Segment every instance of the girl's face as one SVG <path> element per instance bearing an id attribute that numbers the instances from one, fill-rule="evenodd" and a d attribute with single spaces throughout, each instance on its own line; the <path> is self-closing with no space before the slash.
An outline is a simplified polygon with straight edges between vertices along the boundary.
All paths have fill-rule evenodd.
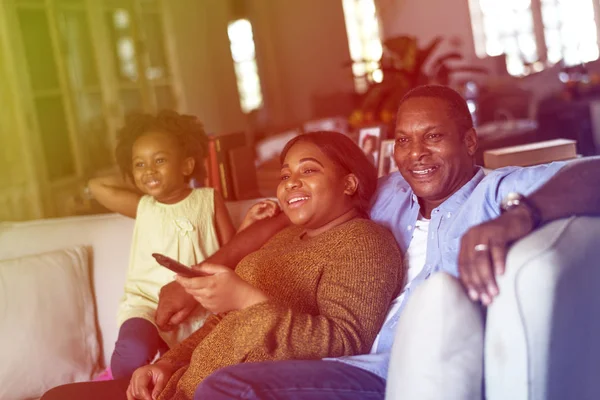
<path id="1" fill-rule="evenodd" d="M 277 191 L 277 196 L 283 211 L 290 219 L 294 225 L 302 226 L 306 228 L 308 236 L 313 236 L 328 229 L 327 224 L 350 210 L 354 207 L 351 196 L 357 188 L 351 184 L 354 175 L 343 173 L 315 144 L 307 142 L 298 142 L 289 149 L 281 169 L 281 179 Z"/>
<path id="2" fill-rule="evenodd" d="M 190 157 L 185 157 L 182 151 L 173 138 L 167 134 L 159 132 L 150 132 L 138 138 L 134 143 L 132 150 L 132 172 L 135 184 L 141 191 L 154 197 L 157 201 L 168 204 L 176 203 L 184 199 L 191 191 L 186 179 L 194 170 L 194 159 Z"/>

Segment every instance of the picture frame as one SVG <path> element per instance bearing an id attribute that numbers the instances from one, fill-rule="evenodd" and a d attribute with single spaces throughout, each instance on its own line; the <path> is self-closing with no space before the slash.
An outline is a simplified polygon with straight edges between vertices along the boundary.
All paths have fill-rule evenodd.
<path id="1" fill-rule="evenodd" d="M 379 156 L 381 140 L 384 138 L 384 127 L 379 125 L 377 126 L 364 127 L 359 129 L 358 141 L 358 145 L 363 151 L 367 157 L 373 164 L 377 168 L 379 161 Z"/>
<path id="2" fill-rule="evenodd" d="M 382 140 L 381 142 L 379 154 L 378 173 L 378 177 L 384 176 L 399 170 L 393 157 L 394 153 L 395 139 Z"/>

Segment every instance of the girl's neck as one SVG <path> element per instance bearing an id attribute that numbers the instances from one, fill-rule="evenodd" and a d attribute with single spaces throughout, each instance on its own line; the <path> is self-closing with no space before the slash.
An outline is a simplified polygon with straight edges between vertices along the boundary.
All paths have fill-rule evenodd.
<path id="1" fill-rule="evenodd" d="M 179 190 L 172 192 L 167 196 L 160 198 L 160 199 L 155 197 L 155 200 L 161 203 L 170 205 L 178 203 L 183 200 L 189 196 L 193 189 L 187 186 L 185 186 Z"/>
<path id="2" fill-rule="evenodd" d="M 308 229 L 302 234 L 302 238 L 310 238 L 314 237 L 331 229 L 338 226 L 359 216 L 358 210 L 353 206 L 352 208 L 324 225 L 318 228 L 312 229 Z"/>

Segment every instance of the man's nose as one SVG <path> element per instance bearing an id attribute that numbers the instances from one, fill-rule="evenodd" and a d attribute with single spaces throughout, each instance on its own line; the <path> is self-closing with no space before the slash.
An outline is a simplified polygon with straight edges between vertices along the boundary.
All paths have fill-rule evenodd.
<path id="1" fill-rule="evenodd" d="M 409 153 L 411 157 L 418 159 L 427 154 L 428 153 L 428 149 L 426 145 L 420 140 L 415 140 L 411 142 L 410 147 L 410 153 Z"/>

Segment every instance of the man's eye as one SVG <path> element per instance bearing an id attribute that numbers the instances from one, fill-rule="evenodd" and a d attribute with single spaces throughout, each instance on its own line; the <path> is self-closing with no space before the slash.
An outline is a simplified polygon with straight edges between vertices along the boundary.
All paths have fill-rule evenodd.
<path id="1" fill-rule="evenodd" d="M 428 135 L 428 138 L 431 139 L 436 140 L 441 138 L 442 136 L 442 135 L 438 133 L 436 133 Z"/>
<path id="2" fill-rule="evenodd" d="M 397 138 L 396 141 L 397 144 L 404 144 L 408 142 L 408 139 L 404 137 L 399 137 L 401 138 Z"/>

